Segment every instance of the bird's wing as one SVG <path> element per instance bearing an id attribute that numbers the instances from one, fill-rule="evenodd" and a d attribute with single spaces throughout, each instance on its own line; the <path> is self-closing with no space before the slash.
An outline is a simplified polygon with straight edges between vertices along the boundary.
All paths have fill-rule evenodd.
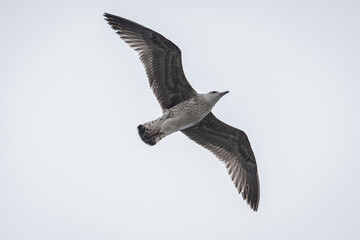
<path id="1" fill-rule="evenodd" d="M 196 95 L 196 91 L 191 87 L 186 78 L 183 71 L 180 49 L 173 43 L 158 33 L 152 30 L 124 18 L 113 15 L 112 14 L 104 13 L 105 19 L 108 23 L 125 42 L 138 52 L 140 59 L 145 67 L 146 72 L 152 89 L 160 104 L 163 110 L 168 109 L 175 105 Z"/>
<path id="2" fill-rule="evenodd" d="M 182 131 L 184 134 L 197 143 L 206 148 L 216 155 L 219 159 L 225 163 L 228 172 L 238 191 L 254 211 L 257 211 L 260 195 L 260 191 L 259 180 L 257 170 L 257 166 L 253 152 L 249 141 L 245 133 L 220 121 L 210 112 L 205 118 L 195 125 Z"/>

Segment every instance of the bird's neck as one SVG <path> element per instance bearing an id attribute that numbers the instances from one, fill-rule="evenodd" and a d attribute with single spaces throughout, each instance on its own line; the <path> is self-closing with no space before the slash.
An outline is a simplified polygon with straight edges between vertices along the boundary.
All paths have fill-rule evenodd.
<path id="1" fill-rule="evenodd" d="M 213 108 L 217 102 L 218 100 L 219 99 L 215 99 L 206 94 L 199 94 L 199 96 L 205 103 L 206 104 L 211 108 Z"/>

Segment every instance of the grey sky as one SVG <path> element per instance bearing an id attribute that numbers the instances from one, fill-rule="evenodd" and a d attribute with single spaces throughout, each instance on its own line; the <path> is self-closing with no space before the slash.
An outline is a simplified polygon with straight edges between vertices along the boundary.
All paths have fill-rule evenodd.
<path id="1" fill-rule="evenodd" d="M 360 193 L 359 181 L 360 97 L 360 3 L 356 1 L 217 1 L 178 1 L 174 3 L 162 1 L 1 1 L 0 9 L 0 239 L 254 239 L 359 239 Z M 259 212 L 253 212 L 237 193 L 223 165 L 209 152 L 178 133 L 169 136 L 153 147 L 146 146 L 137 135 L 137 125 L 159 117 L 161 110 L 149 87 L 144 70 L 135 52 L 120 39 L 103 20 L 102 12 L 108 12 L 133 20 L 157 31 L 174 42 L 182 51 L 185 74 L 192 85 L 199 93 L 213 90 L 230 91 L 215 107 L 213 111 L 218 118 L 245 131 L 250 140 L 257 159 L 261 190 Z"/>

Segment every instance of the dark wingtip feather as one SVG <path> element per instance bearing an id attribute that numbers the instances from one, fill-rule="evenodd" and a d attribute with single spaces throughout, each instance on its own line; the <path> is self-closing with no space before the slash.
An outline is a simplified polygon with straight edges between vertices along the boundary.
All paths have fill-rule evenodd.
<path id="1" fill-rule="evenodd" d="M 104 12 L 103 14 L 104 18 L 109 25 L 112 26 L 112 22 L 114 21 L 114 15 Z"/>
<path id="2" fill-rule="evenodd" d="M 252 209 L 255 211 L 259 210 L 258 209 L 260 197 L 260 189 L 258 175 L 256 175 L 256 179 L 255 182 L 249 182 L 250 186 L 248 185 L 246 185 L 241 193 L 243 198 L 247 203 L 250 207 Z M 250 177 L 248 180 L 251 181 Z"/>
<path id="3" fill-rule="evenodd" d="M 107 21 L 109 21 L 109 18 L 112 18 L 110 17 L 114 15 L 104 12 L 103 15 L 104 19 Z"/>
<path id="4" fill-rule="evenodd" d="M 115 15 L 104 12 L 103 15 L 105 18 L 109 18 L 115 16 Z"/>

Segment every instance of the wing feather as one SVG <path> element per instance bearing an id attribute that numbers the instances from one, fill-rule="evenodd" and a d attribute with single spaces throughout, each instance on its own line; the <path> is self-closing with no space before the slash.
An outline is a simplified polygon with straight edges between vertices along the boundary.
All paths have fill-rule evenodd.
<path id="1" fill-rule="evenodd" d="M 260 197 L 260 188 L 256 161 L 249 141 L 245 133 L 242 131 L 226 124 L 217 119 L 211 112 L 205 118 L 195 125 L 182 131 L 184 134 L 197 143 L 206 148 L 216 155 L 220 160 L 224 162 L 230 176 L 236 188 L 253 210 L 257 211 Z"/>
<path id="2" fill-rule="evenodd" d="M 181 55 L 180 49 L 173 43 L 158 33 L 141 25 L 127 19 L 110 14 L 104 13 L 105 19 L 108 23 L 124 41 L 138 53 L 141 61 L 144 65 L 149 82 L 152 89 L 163 110 L 168 109 L 196 95 L 196 91 L 191 86 L 187 80 L 183 71 Z"/>

